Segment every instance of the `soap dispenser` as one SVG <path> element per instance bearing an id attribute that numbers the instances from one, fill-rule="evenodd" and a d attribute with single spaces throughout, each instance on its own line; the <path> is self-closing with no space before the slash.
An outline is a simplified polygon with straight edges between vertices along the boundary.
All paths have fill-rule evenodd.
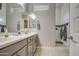
<path id="1" fill-rule="evenodd" d="M 1 32 L 6 32 L 4 30 L 4 26 L 1 27 Z"/>
<path id="2" fill-rule="evenodd" d="M 6 27 L 5 30 L 5 37 L 6 37 L 10 36 L 8 35 L 8 31 Z"/>

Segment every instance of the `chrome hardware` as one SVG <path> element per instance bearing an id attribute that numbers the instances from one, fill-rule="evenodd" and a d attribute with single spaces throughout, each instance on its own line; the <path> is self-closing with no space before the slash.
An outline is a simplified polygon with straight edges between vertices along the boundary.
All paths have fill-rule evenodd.
<path id="1" fill-rule="evenodd" d="M 71 36 L 67 38 L 73 40 L 73 37 Z"/>
<path id="2" fill-rule="evenodd" d="M 79 42 L 78 42 L 72 39 L 74 38 L 71 36 L 67 38 L 71 39 L 69 40 L 72 40 L 72 42 L 79 44 Z"/>

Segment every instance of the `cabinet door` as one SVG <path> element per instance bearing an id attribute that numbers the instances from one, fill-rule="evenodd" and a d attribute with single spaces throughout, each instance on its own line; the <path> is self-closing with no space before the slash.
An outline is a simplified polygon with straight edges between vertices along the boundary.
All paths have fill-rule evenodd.
<path id="1" fill-rule="evenodd" d="M 6 47 L 2 49 L 0 49 L 0 53 L 2 53 L 2 54 L 0 54 L 0 56 L 10 55 L 9 56 L 12 55 L 17 52 L 18 50 L 22 49 L 22 47 L 24 47 L 25 45 L 27 45 L 26 41 L 27 42 L 27 40 L 24 39 L 24 40 L 18 42 Z M 4 54 L 3 54 L 4 53 Z"/>
<path id="2" fill-rule="evenodd" d="M 28 56 L 32 56 L 33 55 L 32 48 L 32 42 L 31 42 L 29 43 L 28 44 Z"/>
<path id="3" fill-rule="evenodd" d="M 28 39 L 28 56 L 33 56 L 35 52 L 36 48 L 36 44 L 37 46 L 36 41 L 36 35 L 32 36 Z"/>
<path id="4" fill-rule="evenodd" d="M 32 47 L 33 55 L 34 55 L 36 48 L 36 37 L 34 37 L 32 43 Z"/>
<path id="5" fill-rule="evenodd" d="M 16 53 L 16 55 L 21 56 L 27 56 L 27 46 L 25 46 L 25 47 L 21 49 L 21 50 Z"/>

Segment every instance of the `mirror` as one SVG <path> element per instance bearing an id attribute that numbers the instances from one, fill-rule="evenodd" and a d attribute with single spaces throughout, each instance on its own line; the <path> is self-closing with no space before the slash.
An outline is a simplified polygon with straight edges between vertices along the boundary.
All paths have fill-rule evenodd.
<path id="1" fill-rule="evenodd" d="M 36 28 L 36 17 L 34 13 L 33 13 L 29 15 L 29 23 L 30 21 L 29 25 L 30 23 L 29 27 L 32 28 Z"/>
<path id="2" fill-rule="evenodd" d="M 6 6 L 6 15 L 7 13 L 6 18 L 7 22 L 6 23 L 7 28 L 9 32 L 14 32 L 15 33 L 19 31 L 20 31 L 24 31 L 22 30 L 27 31 L 27 29 L 28 29 L 32 28 L 30 29 L 36 28 L 36 22 L 35 15 L 32 11 L 31 15 L 29 12 L 30 7 L 27 12 L 25 8 L 23 8 L 25 7 L 21 5 L 20 7 L 20 4 L 16 3 L 9 3 L 11 4 L 7 3 Z M 19 21 L 19 25 L 18 23 Z M 19 30 L 18 29 L 19 27 Z"/>
<path id="3" fill-rule="evenodd" d="M 4 3 L 0 3 L 0 31 L 1 33 L 1 28 L 6 26 L 6 4 Z"/>
<path id="4" fill-rule="evenodd" d="M 33 12 L 33 7 L 28 7 L 32 5 L 32 4 L 26 4 L 12 3 L 5 3 L 1 5 L 3 6 L 2 9 L 0 11 L 0 24 L 6 25 L 6 27 L 8 31 L 8 32 L 12 33 L 10 32 L 15 33 L 16 33 L 21 30 L 22 32 L 22 30 L 33 29 L 37 29 L 37 25 L 39 28 L 41 26 L 38 26 L 39 24 L 38 25 L 36 24 L 40 22 L 36 20 L 36 16 L 34 10 Z M 25 6 L 27 5 L 27 7 Z M 24 5 L 24 6 L 23 7 L 23 5 Z M 26 8 L 25 9 L 25 7 L 26 7 Z M 19 29 L 19 30 L 18 31 L 18 29 Z"/>
<path id="5" fill-rule="evenodd" d="M 6 15 L 7 13 L 6 17 L 6 21 L 7 19 L 6 24 L 7 28 L 9 32 L 11 32 L 16 33 L 22 29 L 24 29 L 24 18 L 23 20 L 22 15 L 24 11 L 24 9 L 20 4 L 16 3 L 6 3 Z"/>

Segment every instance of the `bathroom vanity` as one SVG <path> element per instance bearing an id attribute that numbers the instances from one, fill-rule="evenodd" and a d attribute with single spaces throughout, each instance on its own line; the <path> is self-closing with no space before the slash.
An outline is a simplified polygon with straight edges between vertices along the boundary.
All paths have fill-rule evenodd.
<path id="1" fill-rule="evenodd" d="M 32 33 L 25 34 L 21 34 L 16 36 L 12 36 L 0 38 L 0 56 L 33 56 L 36 50 L 37 45 L 37 41 L 38 37 L 37 39 L 38 36 L 36 32 L 30 32 Z"/>

